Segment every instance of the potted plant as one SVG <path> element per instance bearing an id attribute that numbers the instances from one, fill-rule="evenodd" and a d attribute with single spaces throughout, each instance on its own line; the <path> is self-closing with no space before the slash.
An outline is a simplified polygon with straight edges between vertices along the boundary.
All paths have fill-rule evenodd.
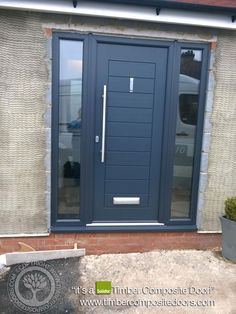
<path id="1" fill-rule="evenodd" d="M 225 216 L 220 217 L 222 229 L 222 254 L 224 257 L 233 261 L 236 261 L 236 196 L 235 196 L 227 199 L 226 198 L 225 205 Z"/>

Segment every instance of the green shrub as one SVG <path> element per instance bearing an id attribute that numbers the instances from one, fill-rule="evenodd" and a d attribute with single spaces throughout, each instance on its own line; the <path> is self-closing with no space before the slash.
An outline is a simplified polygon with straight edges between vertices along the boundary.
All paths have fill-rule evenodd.
<path id="1" fill-rule="evenodd" d="M 231 197 L 227 199 L 226 198 L 225 205 L 225 210 L 226 218 L 228 219 L 236 222 L 236 196 L 232 197 Z"/>

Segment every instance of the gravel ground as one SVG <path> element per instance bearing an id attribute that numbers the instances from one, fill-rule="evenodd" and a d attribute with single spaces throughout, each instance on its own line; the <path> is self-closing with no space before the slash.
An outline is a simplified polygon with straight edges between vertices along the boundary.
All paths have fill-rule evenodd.
<path id="1" fill-rule="evenodd" d="M 236 264 L 227 261 L 221 257 L 220 253 L 215 252 L 190 250 L 192 251 L 161 251 L 148 253 L 93 256 L 87 256 L 81 259 L 80 268 L 81 287 L 94 287 L 94 281 L 101 280 L 112 280 L 112 287 L 119 287 L 140 288 L 141 293 L 137 294 L 131 292 L 130 294 L 114 294 L 105 298 L 116 298 L 122 300 L 142 300 L 159 301 L 164 299 L 169 300 L 177 299 L 183 301 L 190 301 L 195 304 L 196 301 L 211 301 L 215 302 L 215 306 L 161 306 L 163 307 L 153 305 L 148 308 L 144 306 L 134 306 L 130 307 L 124 306 L 102 307 L 87 307 L 82 309 L 81 313 L 113 313 L 117 312 L 124 313 L 211 313 L 236 314 Z M 172 294 L 174 289 L 166 291 L 154 288 L 177 288 L 178 294 Z M 86 295 L 86 299 L 91 299 L 95 297 Z M 123 292 L 117 288 L 116 292 Z M 160 294 L 161 291 L 167 294 Z M 101 299 L 105 296 L 99 296 Z"/>
<path id="2" fill-rule="evenodd" d="M 61 296 L 55 306 L 49 311 L 42 313 L 58 314 L 67 313 L 71 314 L 82 313 L 97 313 L 101 314 L 112 313 L 182 313 L 199 313 L 236 314 L 236 264 L 223 259 L 218 252 L 187 250 L 180 251 L 161 251 L 145 253 L 139 253 L 93 256 L 52 261 L 50 262 L 56 269 L 61 279 L 62 288 Z M 0 274 L 0 314 L 14 314 L 22 313 L 10 302 L 7 292 L 7 282 L 10 271 Z M 95 281 L 112 281 L 113 292 L 111 295 L 94 295 Z M 81 302 L 93 301 L 95 299 L 107 302 L 107 306 L 81 306 Z M 109 305 L 108 299 L 118 302 L 117 306 Z M 83 294 L 85 288 L 90 289 L 90 293 Z M 179 303 L 179 305 L 171 305 L 167 302 Z M 127 302 L 135 302 L 131 307 Z M 137 306 L 140 301 L 143 305 Z M 148 301 L 150 306 L 146 307 Z M 120 305 L 121 300 L 124 304 Z"/>

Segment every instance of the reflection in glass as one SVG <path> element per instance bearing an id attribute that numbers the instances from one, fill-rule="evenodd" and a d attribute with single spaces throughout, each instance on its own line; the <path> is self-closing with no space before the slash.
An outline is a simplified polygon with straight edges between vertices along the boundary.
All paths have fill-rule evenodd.
<path id="1" fill-rule="evenodd" d="M 179 101 L 177 113 L 176 132 L 174 167 L 174 173 L 172 189 L 171 218 L 188 218 L 191 198 L 192 178 L 194 154 L 195 138 L 195 131 L 197 122 L 199 95 L 199 85 L 201 72 L 202 54 L 202 50 L 182 49 L 181 52 L 181 64 L 179 82 Z"/>
<path id="2" fill-rule="evenodd" d="M 59 178 L 58 182 L 59 194 L 59 206 L 58 210 L 59 216 L 66 218 L 66 216 L 79 216 L 80 198 L 80 149 L 81 127 L 82 86 L 82 70 L 83 48 L 83 43 L 78 41 L 66 40 L 60 40 L 60 70 L 59 93 Z"/>

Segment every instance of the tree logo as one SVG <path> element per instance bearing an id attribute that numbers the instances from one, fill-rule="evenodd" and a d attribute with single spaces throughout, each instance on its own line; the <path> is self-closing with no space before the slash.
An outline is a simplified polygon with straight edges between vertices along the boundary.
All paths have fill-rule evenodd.
<path id="1" fill-rule="evenodd" d="M 37 262 L 31 263 L 20 264 L 14 267 L 10 273 L 7 286 L 8 290 L 8 294 L 10 299 L 15 306 L 19 309 L 28 313 L 38 313 L 43 312 L 49 310 L 53 306 L 54 306 L 60 295 L 61 291 L 61 283 L 60 278 L 55 268 L 51 264 L 44 262 Z"/>

